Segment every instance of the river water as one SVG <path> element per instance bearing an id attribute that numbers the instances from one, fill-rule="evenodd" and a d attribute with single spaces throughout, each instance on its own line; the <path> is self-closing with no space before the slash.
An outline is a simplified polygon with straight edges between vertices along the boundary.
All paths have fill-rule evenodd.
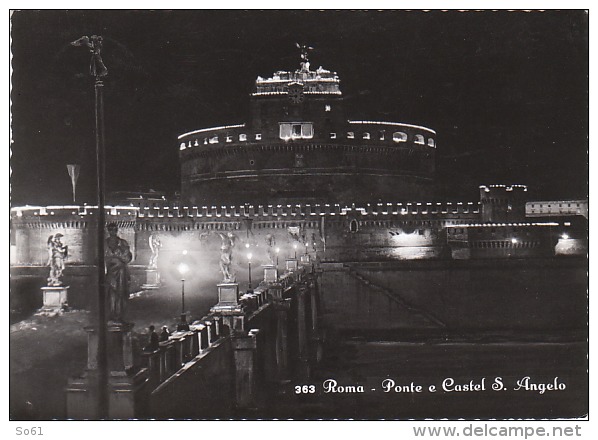
<path id="1" fill-rule="evenodd" d="M 406 419 L 576 418 L 585 416 L 588 410 L 587 281 L 586 260 L 549 260 L 472 263 L 441 263 L 424 265 L 365 265 L 322 273 L 320 277 L 321 311 L 321 330 L 325 337 L 324 357 L 307 382 L 315 386 L 315 392 L 295 394 L 294 388 L 287 390 L 305 418 Z M 395 385 L 389 392 L 385 392 L 383 385 Z"/>

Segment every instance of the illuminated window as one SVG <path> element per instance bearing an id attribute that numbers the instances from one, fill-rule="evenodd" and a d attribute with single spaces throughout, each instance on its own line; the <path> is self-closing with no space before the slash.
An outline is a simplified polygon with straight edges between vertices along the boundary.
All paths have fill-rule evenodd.
<path id="1" fill-rule="evenodd" d="M 260 140 L 262 139 L 262 135 L 258 133 L 258 134 L 255 135 L 255 140 Z"/>
<path id="2" fill-rule="evenodd" d="M 415 135 L 414 139 L 414 143 L 419 144 L 425 144 L 425 141 L 423 136 L 421 135 Z"/>
<path id="3" fill-rule="evenodd" d="M 350 139 L 354 139 L 354 132 L 348 132 L 347 134 L 347 138 Z"/>
<path id="4" fill-rule="evenodd" d="M 331 105 L 325 105 L 325 110 L 326 112 L 330 112 L 331 110 Z"/>
<path id="5" fill-rule="evenodd" d="M 435 142 L 433 138 L 429 138 L 428 141 L 428 146 L 433 147 L 434 149 L 435 145 Z"/>
<path id="6" fill-rule="evenodd" d="M 227 136 L 226 138 L 226 142 L 228 143 L 232 142 L 232 136 Z"/>
<path id="7" fill-rule="evenodd" d="M 330 133 L 330 139 L 336 139 L 336 133 Z"/>
<path id="8" fill-rule="evenodd" d="M 363 134 L 363 139 L 370 139 L 370 133 L 366 132 L 364 133 Z"/>
<path id="9" fill-rule="evenodd" d="M 393 141 L 398 143 L 401 142 L 406 142 L 407 140 L 407 134 L 402 132 L 396 132 L 394 133 L 393 134 Z"/>
<path id="10" fill-rule="evenodd" d="M 216 134 L 215 136 L 213 136 L 209 139 L 209 143 L 212 144 L 217 143 L 219 142 L 218 137 Z"/>
<path id="11" fill-rule="evenodd" d="M 295 124 L 291 126 L 291 137 L 294 138 L 301 138 L 302 136 L 302 129 L 301 124 Z"/>
<path id="12" fill-rule="evenodd" d="M 309 139 L 313 138 L 313 123 L 279 123 L 280 128 L 279 135 L 281 139 L 285 140 L 292 139 Z"/>
<path id="13" fill-rule="evenodd" d="M 239 141 L 247 141 L 247 135 L 245 134 L 239 134 Z"/>

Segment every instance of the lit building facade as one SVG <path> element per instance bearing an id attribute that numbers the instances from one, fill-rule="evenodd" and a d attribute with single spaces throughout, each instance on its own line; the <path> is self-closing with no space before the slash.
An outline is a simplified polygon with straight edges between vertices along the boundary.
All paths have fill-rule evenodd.
<path id="1" fill-rule="evenodd" d="M 179 135 L 182 202 L 190 206 L 219 204 L 318 203 L 336 203 L 345 204 L 366 202 L 431 200 L 435 167 L 436 132 L 430 128 L 406 123 L 352 120 L 346 113 L 338 75 L 321 67 L 312 71 L 306 59 L 295 72 L 279 71 L 269 78 L 257 78 L 251 98 L 249 120 L 244 123 L 196 130 Z"/>

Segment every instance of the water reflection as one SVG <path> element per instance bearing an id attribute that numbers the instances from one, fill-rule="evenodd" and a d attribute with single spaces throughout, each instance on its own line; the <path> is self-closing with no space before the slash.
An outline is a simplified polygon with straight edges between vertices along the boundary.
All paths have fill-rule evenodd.
<path id="1" fill-rule="evenodd" d="M 397 247 L 388 249 L 387 256 L 393 259 L 404 260 L 413 260 L 439 258 L 441 251 L 440 247 L 430 246 L 428 247 Z"/>

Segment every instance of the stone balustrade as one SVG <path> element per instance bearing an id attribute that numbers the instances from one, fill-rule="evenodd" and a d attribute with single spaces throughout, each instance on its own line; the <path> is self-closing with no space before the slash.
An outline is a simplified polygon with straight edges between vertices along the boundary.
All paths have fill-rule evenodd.
<path id="1" fill-rule="evenodd" d="M 112 392 L 109 405 L 110 418 L 171 417 L 175 414 L 180 415 L 180 404 L 195 392 L 210 399 L 220 399 L 221 404 L 228 408 L 232 397 L 237 408 L 254 408 L 262 404 L 258 401 L 264 385 L 287 384 L 291 374 L 304 379 L 309 375 L 309 362 L 320 349 L 311 348 L 313 343 L 321 344 L 317 327 L 318 302 L 315 297 L 317 289 L 313 288 L 314 279 L 309 270 L 310 262 L 303 261 L 298 267 L 279 276 L 272 265 L 264 266 L 264 280 L 254 289 L 239 295 L 237 284 L 219 285 L 219 301 L 206 316 L 194 321 L 185 329 L 174 332 L 154 350 L 141 352 L 142 366 L 133 365 L 133 353 L 123 348 L 121 365 L 113 364 L 110 370 L 118 372 L 118 386 L 126 385 L 127 398 L 122 401 L 119 388 Z M 90 375 L 68 381 L 67 396 L 69 417 L 80 419 L 98 417 L 97 400 Z M 115 340 L 125 347 L 134 324 L 130 323 L 113 331 Z M 206 406 L 189 408 L 190 417 L 199 417 Z M 89 352 L 94 356 L 95 334 L 91 331 Z M 98 368 L 92 355 L 88 360 L 88 371 Z"/>
<path id="2" fill-rule="evenodd" d="M 203 354 L 212 347 L 215 342 L 223 336 L 221 323 L 219 317 L 208 316 L 194 322 L 189 327 L 190 331 L 177 331 L 171 334 L 168 341 L 161 342 L 157 350 L 148 352 L 144 351 L 141 355 L 144 360 L 146 366 L 149 370 L 149 376 L 154 388 L 158 385 L 166 380 L 174 374 L 188 362 L 197 356 Z"/>
<path id="3" fill-rule="evenodd" d="M 170 335 L 168 341 L 160 342 L 158 349 L 153 351 L 145 351 L 140 355 L 144 360 L 144 366 L 148 368 L 151 388 L 155 388 L 172 376 L 188 362 L 197 357 L 205 355 L 219 339 L 230 335 L 231 329 L 224 324 L 222 317 L 212 312 L 204 317 L 191 323 L 188 331 L 176 331 Z M 250 316 L 269 304 L 273 301 L 283 300 L 284 292 L 292 288 L 296 283 L 301 281 L 306 268 L 303 263 L 297 270 L 288 271 L 280 276 L 276 282 L 262 282 L 258 287 L 239 296 L 238 302 L 245 315 Z"/>

